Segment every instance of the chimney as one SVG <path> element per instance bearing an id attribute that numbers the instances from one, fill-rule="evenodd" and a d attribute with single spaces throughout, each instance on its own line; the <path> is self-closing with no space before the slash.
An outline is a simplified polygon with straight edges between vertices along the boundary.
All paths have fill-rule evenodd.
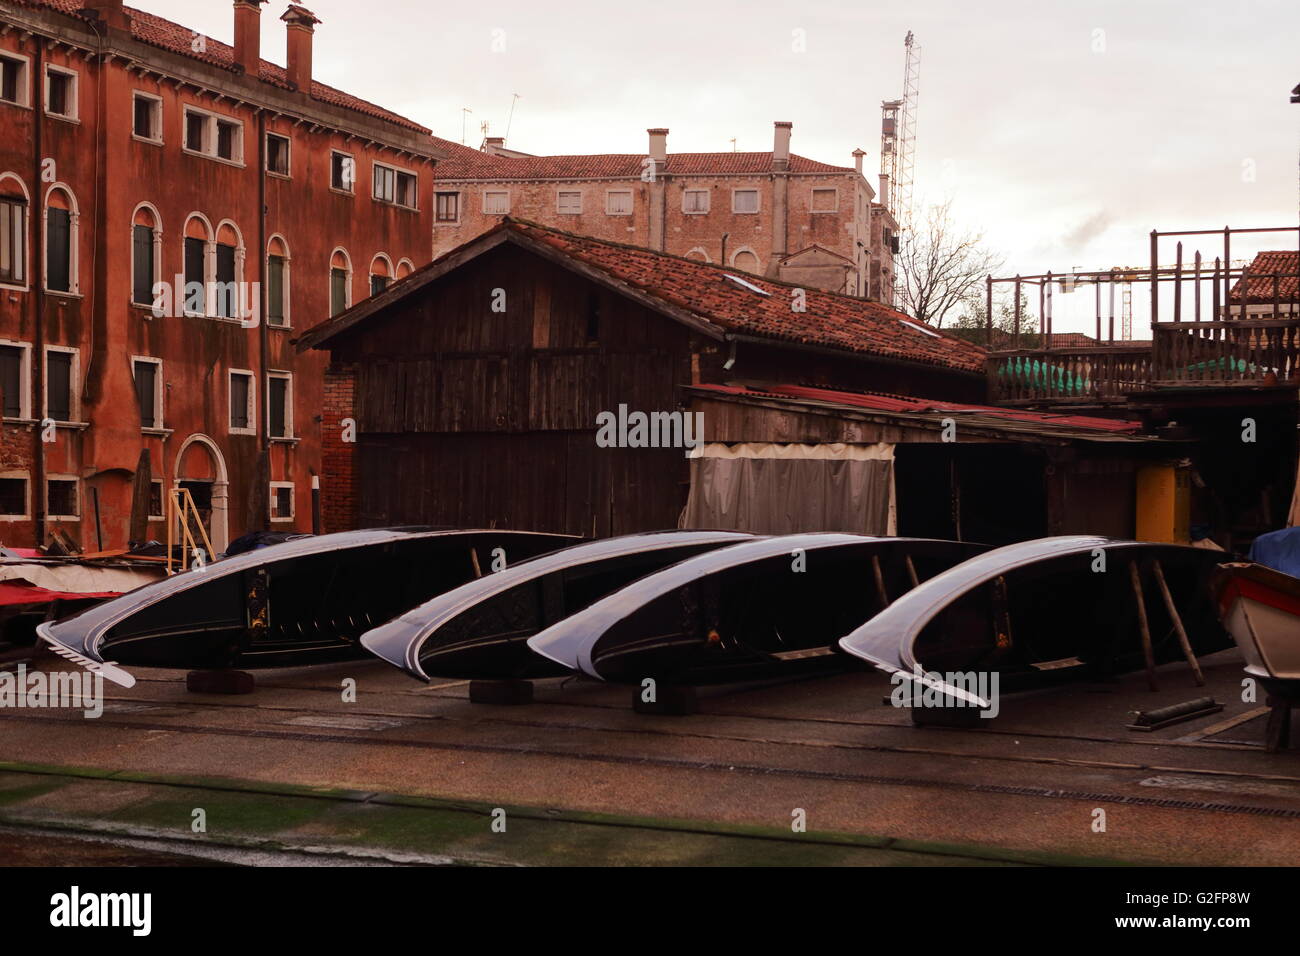
<path id="1" fill-rule="evenodd" d="M 779 171 L 789 169 L 791 128 L 792 130 L 792 122 L 776 121 L 774 125 L 774 145 L 772 163 L 773 169 Z"/>
<path id="2" fill-rule="evenodd" d="M 666 139 L 669 132 L 668 128 L 653 128 L 647 130 L 649 137 L 649 156 L 655 161 L 657 169 L 662 169 L 666 164 Z"/>
<path id="3" fill-rule="evenodd" d="M 125 11 L 122 0 L 83 0 L 83 9 L 93 12 L 96 18 L 110 28 L 125 30 L 130 30 L 131 22 L 129 14 Z"/>
<path id="4" fill-rule="evenodd" d="M 890 209 L 890 178 L 888 174 L 882 173 L 879 176 L 879 189 L 878 202 L 886 209 Z"/>
<path id="5" fill-rule="evenodd" d="M 234 0 L 234 46 L 235 60 L 246 74 L 256 78 L 260 72 L 260 6 L 267 0 Z"/>
<path id="6" fill-rule="evenodd" d="M 504 148 L 505 141 L 503 137 L 486 137 L 483 142 L 482 151 L 494 155 L 499 155 Z"/>
<path id="7" fill-rule="evenodd" d="M 286 70 L 288 81 L 292 87 L 303 92 L 310 92 L 312 76 L 312 38 L 315 24 L 321 22 L 311 11 L 299 5 L 291 3 L 281 18 L 287 25 L 287 38 Z"/>
<path id="8" fill-rule="evenodd" d="M 852 154 L 854 161 L 855 170 L 858 175 L 862 175 L 863 169 L 863 161 L 866 154 L 867 153 L 859 148 L 854 150 Z"/>

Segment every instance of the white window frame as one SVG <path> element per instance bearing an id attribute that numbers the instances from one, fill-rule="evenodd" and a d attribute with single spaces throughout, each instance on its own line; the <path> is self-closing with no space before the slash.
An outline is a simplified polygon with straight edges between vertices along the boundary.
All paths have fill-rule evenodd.
<path id="1" fill-rule="evenodd" d="M 505 190 L 485 189 L 482 195 L 482 213 L 485 215 L 508 215 L 510 212 L 510 193 L 508 189 Z M 505 208 L 501 210 L 490 209 L 488 201 L 489 196 L 505 196 Z"/>
<path id="2" fill-rule="evenodd" d="M 22 66 L 17 100 L 0 100 L 3 104 L 16 107 L 30 109 L 32 101 L 31 92 L 32 85 L 31 78 L 31 57 L 14 51 L 4 50 L 0 52 L 0 56 L 15 61 L 21 62 Z"/>
<path id="3" fill-rule="evenodd" d="M 605 211 L 607 215 L 614 216 L 633 216 L 635 208 L 635 195 L 632 189 L 616 189 L 607 189 L 605 195 Z M 628 208 L 626 212 L 615 211 L 611 206 L 611 198 L 616 195 L 625 195 L 628 199 Z"/>
<path id="4" fill-rule="evenodd" d="M 419 182 L 418 175 L 413 170 L 377 161 L 372 161 L 372 199 L 376 202 L 402 209 L 418 211 L 418 200 Z M 376 190 L 375 171 L 381 169 L 393 172 L 393 197 L 390 199 L 379 196 Z M 398 201 L 398 183 L 400 175 L 407 175 L 414 179 L 413 191 L 416 197 L 416 205 L 405 204 Z M 457 209 L 457 221 L 459 221 L 460 205 L 458 200 Z"/>
<path id="5" fill-rule="evenodd" d="M 50 378 L 48 372 L 48 355 L 52 352 L 68 353 L 72 355 L 69 377 L 69 410 L 70 418 L 66 420 L 57 420 L 56 425 L 81 424 L 80 385 L 80 349 L 75 347 L 51 345 L 46 345 L 45 350 L 45 372 L 43 376 L 42 409 L 42 421 L 49 419 L 48 404 Z"/>
<path id="6" fill-rule="evenodd" d="M 147 210 L 154 220 L 154 225 L 151 229 L 152 235 L 151 245 L 154 283 L 162 282 L 162 272 L 163 234 L 161 217 L 157 209 L 150 202 L 142 202 L 132 211 L 130 223 L 129 247 L 131 251 L 130 265 L 131 269 L 131 288 L 128 294 L 129 304 L 134 307 L 142 307 L 152 309 L 154 301 L 144 303 L 134 301 L 134 275 L 135 259 L 134 230 L 137 224 L 134 220 L 142 209 Z M 183 297 L 183 287 L 181 291 Z"/>
<path id="7" fill-rule="evenodd" d="M 132 105 L 131 132 L 132 138 L 137 141 L 157 146 L 163 146 L 163 100 L 161 96 L 137 89 L 133 91 Z M 135 130 L 135 101 L 140 99 L 151 101 L 154 107 L 153 115 L 156 136 L 152 138 L 139 135 Z"/>
<path id="8" fill-rule="evenodd" d="M 11 172 L 0 173 L 0 183 L 10 179 L 18 183 L 24 202 L 20 204 L 23 210 L 23 220 L 21 233 L 22 239 L 22 283 L 0 282 L 0 289 L 20 291 L 28 291 L 31 287 L 31 252 L 29 239 L 30 231 L 29 217 L 33 215 L 32 200 L 25 183 L 20 177 Z"/>
<path id="9" fill-rule="evenodd" d="M 435 227 L 440 226 L 447 227 L 461 224 L 464 205 L 464 191 L 453 189 L 439 189 L 435 188 L 433 199 L 433 217 Z M 438 198 L 445 195 L 456 195 L 456 219 L 440 219 L 438 215 Z"/>
<path id="10" fill-rule="evenodd" d="M 24 506 L 22 514 L 12 514 L 0 513 L 0 521 L 17 521 L 30 520 L 32 516 L 31 500 L 32 488 L 32 479 L 29 471 L 18 469 L 0 471 L 0 479 L 20 479 L 24 481 Z"/>
<path id="11" fill-rule="evenodd" d="M 270 441 L 292 441 L 296 439 L 293 414 L 293 382 L 294 376 L 292 372 L 281 370 L 267 370 L 265 387 L 267 396 L 266 411 L 267 419 L 263 424 Z M 270 417 L 271 413 L 270 398 L 271 394 L 270 383 L 272 379 L 286 380 L 284 417 L 285 421 L 285 434 L 281 436 L 272 436 L 270 432 Z"/>
<path id="12" fill-rule="evenodd" d="M 839 211 L 839 192 L 838 187 L 829 186 L 815 187 L 810 190 L 809 197 L 809 210 L 811 214 L 837 214 Z M 830 209 L 819 209 L 815 208 L 816 194 L 820 192 L 829 192 L 833 194 L 834 200 Z"/>
<path id="13" fill-rule="evenodd" d="M 268 498 L 268 516 L 270 521 L 280 523 L 289 523 L 295 521 L 296 504 L 295 483 L 286 481 L 271 481 L 269 485 L 270 491 Z M 290 512 L 288 516 L 277 516 L 275 512 L 276 490 L 286 488 L 290 490 Z"/>
<path id="14" fill-rule="evenodd" d="M 731 192 L 731 210 L 733 214 L 746 215 L 756 215 L 761 213 L 761 192 L 758 188 L 752 187 L 745 187 L 743 188 L 733 188 Z M 755 208 L 752 210 L 746 210 L 742 211 L 737 208 L 737 196 L 741 193 L 753 193 L 755 196 Z"/>
<path id="15" fill-rule="evenodd" d="M 328 184 L 330 191 L 340 195 L 352 197 L 356 195 L 357 165 L 355 156 L 351 153 L 337 149 L 331 149 L 328 173 Z M 345 187 L 335 187 L 334 182 L 334 164 L 336 155 L 349 161 L 352 174 L 350 186 L 345 182 Z"/>
<path id="16" fill-rule="evenodd" d="M 353 301 L 353 268 L 350 254 L 341 247 L 337 247 L 330 252 L 326 274 L 326 305 L 331 317 L 346 311 L 352 307 Z M 333 285 L 332 274 L 334 270 L 333 259 L 340 252 L 343 256 L 346 264 L 345 277 L 345 299 L 343 307 L 338 313 L 332 313 L 333 301 L 332 297 Z"/>
<path id="17" fill-rule="evenodd" d="M 50 185 L 46 192 L 42 209 L 40 233 L 44 292 L 50 295 L 68 297 L 77 297 L 81 295 L 79 287 L 79 208 L 75 195 L 70 186 L 62 182 L 57 182 Z M 49 270 L 48 221 L 51 197 L 56 190 L 63 192 L 69 204 L 67 211 L 69 215 L 69 289 L 65 291 L 48 288 Z"/>
<path id="18" fill-rule="evenodd" d="M 49 486 L 51 481 L 68 481 L 73 482 L 75 489 L 75 503 L 78 509 L 83 505 L 83 492 L 81 479 L 77 475 L 65 474 L 52 474 L 45 475 L 44 500 L 44 506 L 47 519 L 66 521 L 79 521 L 83 518 L 81 514 L 56 514 L 51 511 L 50 504 Z"/>
<path id="19" fill-rule="evenodd" d="M 581 215 L 583 204 L 583 191 L 580 189 L 556 189 L 556 213 L 559 215 Z M 566 195 L 576 195 L 578 198 L 576 209 L 567 209 L 563 208 L 562 197 Z"/>
<path id="20" fill-rule="evenodd" d="M 689 188 L 683 190 L 682 197 L 682 213 L 685 215 L 706 215 L 710 212 L 711 206 L 711 190 L 706 188 Z M 686 207 L 686 196 L 692 194 L 703 194 L 704 198 L 704 208 L 701 210 L 688 210 Z"/>
<path id="21" fill-rule="evenodd" d="M 293 144 L 290 136 L 281 132 L 267 130 L 265 134 L 264 157 L 269 160 L 269 143 L 271 136 L 283 140 L 286 145 L 286 172 L 279 172 L 268 167 L 265 171 L 268 175 L 283 179 L 292 179 Z"/>
<path id="22" fill-rule="evenodd" d="M 265 252 L 264 273 L 264 278 L 268 278 L 267 292 L 269 306 L 269 261 L 271 257 L 270 247 L 272 243 L 278 240 L 285 253 L 282 257 L 283 264 L 282 268 L 283 324 L 274 324 L 269 321 L 269 314 L 266 318 L 267 327 L 274 330 L 287 331 L 292 329 L 292 321 L 291 308 L 292 301 L 291 286 L 291 257 L 288 244 L 284 237 L 277 233 L 268 238 L 268 246 Z"/>
<path id="23" fill-rule="evenodd" d="M 5 417 L 4 421 L 18 421 L 27 422 L 31 421 L 32 358 L 33 350 L 32 343 L 0 338 L 0 346 L 16 347 L 22 350 L 19 375 L 20 381 L 20 417 L 16 419 Z"/>
<path id="24" fill-rule="evenodd" d="M 49 117 L 67 122 L 79 123 L 79 110 L 80 74 L 74 69 L 59 65 L 47 63 L 45 67 L 45 75 L 43 79 L 43 112 Z M 67 113 L 59 113 L 53 112 L 49 109 L 51 86 L 50 78 L 52 73 L 70 78 L 69 104 L 72 110 Z"/>
<path id="25" fill-rule="evenodd" d="M 225 411 L 225 417 L 228 433 L 234 435 L 257 435 L 256 400 L 256 391 L 257 375 L 249 369 L 229 368 L 227 374 L 227 391 Z M 247 401 L 247 417 L 250 427 L 239 428 L 231 424 L 231 400 L 233 395 L 232 380 L 236 375 L 245 376 L 249 382 Z"/>
<path id="26" fill-rule="evenodd" d="M 148 425 L 142 423 L 141 431 L 145 433 L 157 433 L 165 431 L 165 410 L 163 402 L 165 391 L 163 380 L 163 360 L 152 356 L 132 355 L 132 376 L 134 381 L 136 363 L 142 363 L 153 364 L 156 368 L 154 387 L 155 423 Z"/>
<path id="27" fill-rule="evenodd" d="M 181 148 L 183 152 L 218 162 L 240 167 L 244 167 L 245 136 L 244 123 L 241 119 L 225 114 L 217 113 L 189 103 L 182 106 Z M 235 125 L 237 129 L 234 155 L 230 158 L 221 157 L 217 152 L 218 135 L 217 124 L 222 121 Z M 187 141 L 188 118 L 191 113 L 204 117 L 206 122 L 201 149 L 197 150 L 190 147 Z"/>

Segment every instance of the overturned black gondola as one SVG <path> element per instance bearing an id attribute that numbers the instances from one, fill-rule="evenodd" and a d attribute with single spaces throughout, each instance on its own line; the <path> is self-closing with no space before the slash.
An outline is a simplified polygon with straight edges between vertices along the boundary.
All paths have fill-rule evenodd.
<path id="1" fill-rule="evenodd" d="M 511 566 L 444 593 L 364 634 L 360 643 L 369 650 L 415 677 L 428 681 L 434 676 L 488 680 L 525 680 L 565 674 L 568 669 L 530 650 L 525 641 L 537 632 L 639 578 L 706 551 L 753 539 L 740 532 L 686 530 L 635 534 L 579 544 Z"/>
<path id="2" fill-rule="evenodd" d="M 758 539 L 711 551 L 641 579 L 544 630 L 529 640 L 529 647 L 565 667 L 607 681 L 635 683 L 651 677 L 672 684 L 707 684 L 760 679 L 840 668 L 851 663 L 833 646 L 839 635 L 875 614 L 918 582 L 986 549 L 982 545 L 925 539 L 873 537 L 853 534 L 813 533 Z"/>
<path id="3" fill-rule="evenodd" d="M 991 702 L 954 679 L 952 675 L 998 674 L 1000 687 L 1080 675 L 1104 676 L 1185 657 L 1194 662 L 1196 656 L 1226 648 L 1231 642 L 1217 619 L 1208 583 L 1222 553 L 1188 546 L 1118 540 L 1095 536 L 1063 536 L 1013 544 L 980 555 L 932 578 L 847 634 L 839 643 L 843 650 L 954 705 L 989 709 Z"/>
<path id="4" fill-rule="evenodd" d="M 579 540 L 570 536 L 501 530 L 436 531 L 424 529 L 375 529 L 305 538 L 241 554 L 144 586 L 65 620 L 39 625 L 38 635 L 88 667 L 110 661 L 122 664 L 190 669 L 291 667 L 365 656 L 357 641 L 361 634 L 437 594 L 489 572 L 494 562 L 523 560 Z"/>

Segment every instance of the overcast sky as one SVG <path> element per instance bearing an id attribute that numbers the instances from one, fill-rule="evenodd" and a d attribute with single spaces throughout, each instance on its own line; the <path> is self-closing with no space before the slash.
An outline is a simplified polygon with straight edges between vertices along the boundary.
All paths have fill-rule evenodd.
<path id="1" fill-rule="evenodd" d="M 901 96 L 904 34 L 911 29 L 922 47 L 916 179 L 917 206 L 951 197 L 955 216 L 1006 257 L 1008 274 L 1147 263 L 1149 230 L 1297 223 L 1300 105 L 1289 104 L 1289 90 L 1300 82 L 1300 3 L 1295 0 L 943 0 L 806 2 L 687 0 L 623 3 L 594 0 L 564 4 L 495 0 L 450 5 L 431 0 L 308 0 L 316 16 L 315 77 L 411 117 L 445 138 L 461 141 L 462 107 L 468 107 L 465 142 L 477 147 L 485 120 L 494 136 L 505 134 L 513 94 L 518 94 L 508 145 L 532 153 L 644 152 L 647 127 L 670 127 L 669 151 L 745 150 L 771 149 L 773 119 L 793 121 L 792 151 L 818 160 L 850 166 L 852 149 L 862 147 L 873 186 L 879 165 L 880 101 Z M 233 9 L 218 0 L 127 0 L 229 43 Z M 284 57 L 283 0 L 271 0 L 263 12 L 263 56 L 278 62 Z M 803 31 L 805 52 L 795 51 L 795 31 Z"/>

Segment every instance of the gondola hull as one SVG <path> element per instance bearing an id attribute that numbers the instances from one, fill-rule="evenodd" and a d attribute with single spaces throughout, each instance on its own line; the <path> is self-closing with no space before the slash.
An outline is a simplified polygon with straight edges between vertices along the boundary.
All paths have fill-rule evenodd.
<path id="1" fill-rule="evenodd" d="M 973 699 L 941 675 L 997 674 L 1001 684 L 1063 678 L 1078 674 L 1100 676 L 1138 668 L 1145 662 L 1132 566 L 1136 568 L 1156 661 L 1177 659 L 1183 654 L 1154 572 L 1157 562 L 1195 653 L 1204 655 L 1230 645 L 1209 601 L 1208 580 L 1221 554 L 1180 545 L 1120 541 L 1098 536 L 1068 536 L 1017 543 L 978 556 L 928 581 L 841 639 L 840 648 L 880 668 L 977 707 L 988 706 L 987 699 Z"/>
<path id="2" fill-rule="evenodd" d="M 639 578 L 706 551 L 752 539 L 748 534 L 723 531 L 671 531 L 624 536 L 584 543 L 511 566 L 440 595 L 364 634 L 360 641 L 366 649 L 423 681 L 436 677 L 494 680 L 534 679 L 567 674 L 568 669 L 530 650 L 526 640 L 541 630 Z"/>
<path id="3" fill-rule="evenodd" d="M 732 545 L 680 563 L 631 584 L 529 639 L 530 647 L 569 669 L 612 682 L 639 683 L 648 678 L 675 684 L 709 684 L 771 678 L 840 669 L 853 664 L 835 650 L 834 640 L 848 628 L 878 612 L 891 598 L 913 587 L 912 573 L 923 579 L 985 549 L 980 545 L 942 541 L 826 533 L 780 536 Z"/>
<path id="4" fill-rule="evenodd" d="M 579 540 L 569 536 L 493 530 L 449 531 L 378 529 L 306 538 L 234 556 L 137 589 L 73 617 L 39 626 L 41 638 L 91 662 L 113 661 L 125 665 L 196 669 L 299 666 L 366 656 L 357 641 L 362 633 L 431 597 L 489 571 L 494 559 L 523 560 Z"/>
<path id="5" fill-rule="evenodd" d="M 1230 563 L 1218 566 L 1212 577 L 1212 587 L 1223 623 L 1246 659 L 1246 672 L 1259 680 L 1270 690 L 1290 698 L 1300 698 L 1300 579 L 1255 563 Z"/>

